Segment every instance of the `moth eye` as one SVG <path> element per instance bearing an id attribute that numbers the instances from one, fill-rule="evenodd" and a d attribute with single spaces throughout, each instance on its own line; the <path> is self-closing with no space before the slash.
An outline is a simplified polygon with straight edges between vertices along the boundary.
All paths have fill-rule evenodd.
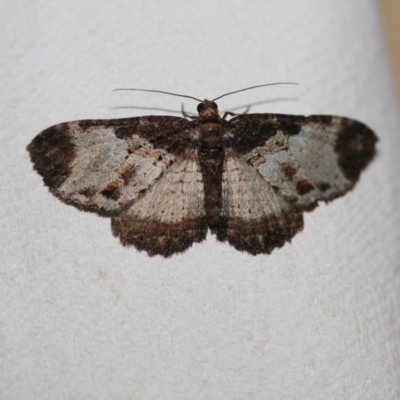
<path id="1" fill-rule="evenodd" d="M 199 105 L 197 107 L 197 111 L 199 112 L 204 109 L 204 103 L 199 103 Z"/>
<path id="2" fill-rule="evenodd" d="M 218 107 L 216 103 L 214 102 L 211 103 L 213 108 L 217 109 Z"/>

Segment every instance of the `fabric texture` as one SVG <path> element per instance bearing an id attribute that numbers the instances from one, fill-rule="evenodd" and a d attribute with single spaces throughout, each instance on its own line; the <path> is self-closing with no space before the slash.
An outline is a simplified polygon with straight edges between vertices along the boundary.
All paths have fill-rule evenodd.
<path id="1" fill-rule="evenodd" d="M 1 83 L 0 101 L 1 169 L 0 358 L 0 399 L 32 398 L 163 399 L 215 398 L 222 399 L 367 399 L 395 399 L 400 397 L 400 240 L 399 119 L 379 17 L 374 1 L 261 0 L 225 2 L 133 1 L 98 2 L 93 0 L 48 2 L 37 0 L 4 3 L 0 15 Z M 25 147 L 37 133 L 52 125 L 73 120 L 159 114 L 180 115 L 180 98 L 153 93 L 111 92 L 112 88 L 142 88 L 164 90 L 207 99 L 255 84 L 295 81 L 299 86 L 282 85 L 252 90 L 218 100 L 219 109 L 239 112 L 251 103 L 251 112 L 339 115 L 359 120 L 371 127 L 379 138 L 377 155 L 351 192 L 305 215 L 305 228 L 290 243 L 268 255 L 252 256 L 217 241 L 210 234 L 207 240 L 172 258 L 151 257 L 132 248 L 124 248 L 111 233 L 109 220 L 68 207 L 51 195 L 32 166 Z M 184 99 L 185 110 L 195 113 L 196 101 Z"/>

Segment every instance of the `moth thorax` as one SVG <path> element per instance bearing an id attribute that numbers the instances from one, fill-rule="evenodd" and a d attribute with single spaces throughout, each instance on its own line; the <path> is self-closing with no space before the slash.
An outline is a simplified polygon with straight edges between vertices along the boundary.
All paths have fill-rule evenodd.
<path id="1" fill-rule="evenodd" d="M 220 123 L 209 122 L 201 125 L 199 140 L 201 147 L 210 148 L 216 148 L 222 146 L 222 140 L 223 132 L 222 127 Z"/>

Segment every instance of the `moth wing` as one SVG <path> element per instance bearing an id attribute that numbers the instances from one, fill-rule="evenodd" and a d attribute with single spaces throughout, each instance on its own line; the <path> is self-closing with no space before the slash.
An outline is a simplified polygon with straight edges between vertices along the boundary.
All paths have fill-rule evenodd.
<path id="1" fill-rule="evenodd" d="M 189 147 L 162 177 L 158 182 L 136 200 L 126 212 L 112 218 L 112 228 L 114 235 L 118 237 L 124 245 L 133 245 L 139 250 L 145 250 L 150 255 L 158 254 L 168 257 L 175 253 L 184 251 L 191 246 L 193 242 L 202 242 L 206 237 L 208 226 L 205 218 L 204 199 L 204 184 L 196 150 Z"/>
<path id="2" fill-rule="evenodd" d="M 218 241 L 227 241 L 237 249 L 254 254 L 265 253 L 269 254 L 274 248 L 283 246 L 285 242 L 290 240 L 295 234 L 303 228 L 303 221 L 302 212 L 279 195 L 246 160 L 241 154 L 232 149 L 228 149 L 225 154 L 224 169 L 222 180 L 222 202 L 221 229 L 216 232 Z"/>
<path id="3" fill-rule="evenodd" d="M 313 209 L 319 200 L 328 201 L 343 195 L 355 185 L 361 172 L 373 157 L 375 153 L 375 145 L 377 138 L 371 129 L 359 122 L 351 119 L 341 117 L 317 115 L 307 117 L 281 114 L 250 114 L 236 117 L 229 121 L 226 129 L 235 150 L 247 160 L 271 186 L 277 189 L 284 198 L 304 209 Z"/>
<path id="4" fill-rule="evenodd" d="M 164 116 L 143 117 L 107 120 L 87 120 L 63 123 L 48 128 L 35 137 L 27 148 L 34 166 L 52 193 L 64 202 L 82 210 L 94 212 L 104 216 L 116 215 L 128 208 L 139 195 L 149 189 L 178 158 L 183 151 L 193 140 L 195 133 L 195 122 L 176 117 Z"/>

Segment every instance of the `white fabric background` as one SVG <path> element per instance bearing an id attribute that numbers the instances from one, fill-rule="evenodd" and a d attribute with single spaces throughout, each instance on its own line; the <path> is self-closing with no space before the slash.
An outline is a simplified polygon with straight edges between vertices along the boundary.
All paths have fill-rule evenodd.
<path id="1" fill-rule="evenodd" d="M 400 241 L 399 122 L 376 4 L 371 0 L 156 1 L 112 1 L 79 0 L 55 1 L 2 1 L 0 17 L 1 80 L 0 105 L 1 158 L 0 385 L 0 399 L 199 399 L 400 399 L 400 303 L 399 245 Z M 257 84 L 291 80 L 301 84 L 297 87 L 280 86 L 254 90 L 220 100 L 220 109 L 263 101 L 251 111 L 308 114 L 337 114 L 359 119 L 373 128 L 379 137 L 378 153 L 352 192 L 305 215 L 305 230 L 270 256 L 249 256 L 211 238 L 170 259 L 152 258 L 131 248 L 123 248 L 111 233 L 109 220 L 65 206 L 50 194 L 32 168 L 25 147 L 38 132 L 54 124 L 69 120 L 151 114 L 156 111 L 117 108 L 123 106 L 180 109 L 180 99 L 161 95 L 110 91 L 118 87 L 139 87 L 173 91 L 203 98 Z M 186 109 L 194 110 L 197 103 L 187 100 Z"/>

